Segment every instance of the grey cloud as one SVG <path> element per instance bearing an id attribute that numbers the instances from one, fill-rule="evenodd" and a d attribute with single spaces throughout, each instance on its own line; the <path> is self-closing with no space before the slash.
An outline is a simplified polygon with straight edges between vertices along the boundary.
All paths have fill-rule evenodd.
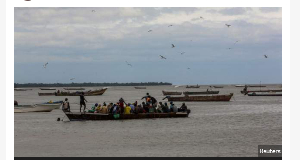
<path id="1" fill-rule="evenodd" d="M 281 7 L 263 7 L 259 8 L 260 11 L 265 13 L 272 12 L 277 12 L 281 10 Z"/>

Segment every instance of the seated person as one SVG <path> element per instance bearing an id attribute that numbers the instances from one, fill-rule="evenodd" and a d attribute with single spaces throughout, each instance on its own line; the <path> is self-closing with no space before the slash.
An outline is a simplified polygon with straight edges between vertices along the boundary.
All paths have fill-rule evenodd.
<path id="1" fill-rule="evenodd" d="M 87 111 L 90 113 L 94 113 L 96 109 L 96 108 L 98 105 L 98 103 L 97 103 L 91 108 L 92 109 Z"/>
<path id="2" fill-rule="evenodd" d="M 131 114 L 131 107 L 129 105 L 126 105 L 125 109 L 124 107 L 124 114 Z"/>
<path id="3" fill-rule="evenodd" d="M 65 112 L 70 112 L 70 105 L 68 101 L 68 98 L 65 98 L 65 102 L 64 100 L 62 110 Z"/>
<path id="4" fill-rule="evenodd" d="M 187 107 L 184 102 L 183 104 L 182 102 L 182 106 L 177 110 L 180 112 L 186 112 L 187 111 Z"/>

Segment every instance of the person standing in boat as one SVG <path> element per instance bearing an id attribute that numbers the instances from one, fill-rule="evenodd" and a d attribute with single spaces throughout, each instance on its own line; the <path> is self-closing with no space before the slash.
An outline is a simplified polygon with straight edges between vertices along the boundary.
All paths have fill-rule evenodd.
<path id="1" fill-rule="evenodd" d="M 243 90 L 245 95 L 246 95 L 248 91 L 247 90 L 247 89 L 248 88 L 246 84 Z"/>
<path id="2" fill-rule="evenodd" d="M 120 113 L 121 114 L 125 113 L 124 112 L 124 104 L 125 102 L 123 98 L 122 97 L 119 99 Z"/>
<path id="3" fill-rule="evenodd" d="M 81 109 L 83 105 L 84 107 L 83 111 L 85 112 L 86 108 L 86 103 L 84 102 L 89 102 L 85 99 L 84 94 L 84 92 L 82 92 L 80 96 L 80 111 L 81 113 Z"/>
<path id="4" fill-rule="evenodd" d="M 70 105 L 68 101 L 68 98 L 65 98 L 65 102 L 64 100 L 62 110 L 65 112 L 70 112 Z"/>

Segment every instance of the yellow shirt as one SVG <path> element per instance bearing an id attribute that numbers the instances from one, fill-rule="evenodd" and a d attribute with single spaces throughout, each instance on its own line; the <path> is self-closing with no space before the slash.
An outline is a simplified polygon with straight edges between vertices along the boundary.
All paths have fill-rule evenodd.
<path id="1" fill-rule="evenodd" d="M 124 110 L 124 114 L 130 114 L 131 108 L 132 107 L 126 106 Z"/>

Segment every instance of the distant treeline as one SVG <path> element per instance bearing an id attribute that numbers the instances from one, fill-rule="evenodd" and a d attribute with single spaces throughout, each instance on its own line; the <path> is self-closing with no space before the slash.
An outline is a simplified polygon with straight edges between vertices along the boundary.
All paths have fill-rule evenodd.
<path id="1" fill-rule="evenodd" d="M 87 87 L 104 86 L 150 86 L 167 85 L 172 85 L 172 83 L 164 82 L 150 82 L 132 83 L 133 82 L 129 83 L 93 83 L 89 82 L 91 83 L 28 83 L 24 84 L 14 83 L 14 88 L 32 87 Z"/>

